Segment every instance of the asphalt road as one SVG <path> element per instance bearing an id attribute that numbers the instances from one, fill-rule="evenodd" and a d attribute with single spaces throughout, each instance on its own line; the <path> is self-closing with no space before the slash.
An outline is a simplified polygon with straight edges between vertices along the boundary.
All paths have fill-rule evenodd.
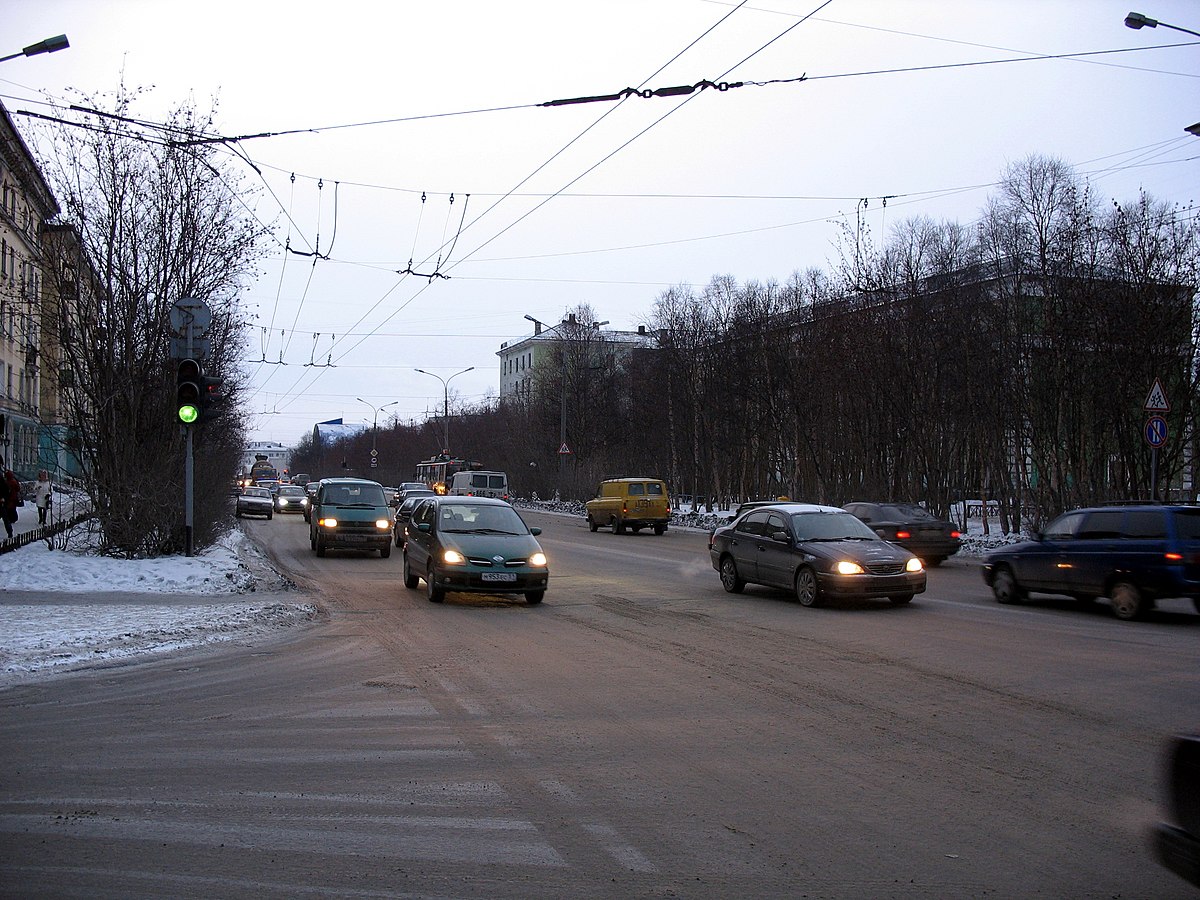
<path id="1" fill-rule="evenodd" d="M 274 642 L 70 675 L 0 692 L 0 895 L 27 897 L 1004 897 L 1189 897 L 1195 892 L 1150 858 L 1145 832 L 1159 814 L 1159 771 L 1164 737 L 1200 725 L 1200 619 L 1187 604 L 1168 604 L 1148 622 L 1118 623 L 1101 604 L 1086 612 L 1063 600 L 1003 608 L 992 601 L 972 561 L 953 559 L 930 574 L 930 591 L 900 609 L 882 600 L 806 610 L 782 593 L 750 586 L 742 596 L 723 593 L 700 532 L 589 534 L 582 520 L 532 514 L 553 567 L 545 603 L 453 594 L 440 606 L 401 586 L 401 554 L 312 553 L 300 518 L 243 523 L 327 610 L 325 619 Z"/>

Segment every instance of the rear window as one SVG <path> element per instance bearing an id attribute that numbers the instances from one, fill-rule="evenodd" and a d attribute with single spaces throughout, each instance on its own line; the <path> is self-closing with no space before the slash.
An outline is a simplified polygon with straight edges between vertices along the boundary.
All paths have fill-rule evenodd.
<path id="1" fill-rule="evenodd" d="M 1200 540 L 1200 509 L 1187 509 L 1174 511 L 1176 527 L 1179 538 L 1185 540 Z"/>
<path id="2" fill-rule="evenodd" d="M 641 483 L 631 483 L 628 487 L 628 492 L 630 496 L 637 496 L 644 495 L 646 486 Z"/>
<path id="3" fill-rule="evenodd" d="M 501 489 L 505 487 L 506 478 L 502 475 L 492 475 L 488 477 L 488 487 L 496 489 Z"/>
<path id="4" fill-rule="evenodd" d="M 1127 538 L 1154 539 L 1161 539 L 1166 537 L 1166 527 L 1165 510 L 1132 510 L 1127 513 L 1123 527 L 1123 536 Z"/>
<path id="5" fill-rule="evenodd" d="M 665 492 L 664 487 L 661 483 L 655 482 L 646 484 L 646 493 L 650 495 L 655 495 L 662 496 Z"/>

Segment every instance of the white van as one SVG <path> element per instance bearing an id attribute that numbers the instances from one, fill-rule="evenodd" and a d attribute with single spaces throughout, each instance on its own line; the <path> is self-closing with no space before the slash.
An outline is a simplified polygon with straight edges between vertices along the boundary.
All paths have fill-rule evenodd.
<path id="1" fill-rule="evenodd" d="M 488 471 L 459 471 L 452 476 L 448 491 L 450 495 L 478 496 L 496 498 L 507 501 L 509 497 L 507 477 L 504 472 Z"/>

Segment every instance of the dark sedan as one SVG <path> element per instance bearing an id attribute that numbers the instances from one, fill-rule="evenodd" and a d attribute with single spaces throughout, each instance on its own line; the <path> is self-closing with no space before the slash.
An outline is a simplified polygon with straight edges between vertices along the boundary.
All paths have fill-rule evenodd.
<path id="1" fill-rule="evenodd" d="M 427 496 L 434 496 L 434 492 L 430 491 L 408 497 L 402 501 L 396 512 L 393 523 L 394 543 L 397 548 L 403 548 L 407 535 L 407 529 L 414 511 L 421 501 Z"/>
<path id="2" fill-rule="evenodd" d="M 403 577 L 406 588 L 416 589 L 421 579 L 425 580 L 428 600 L 441 604 L 448 592 L 503 594 L 523 594 L 529 605 L 541 604 L 548 585 L 548 561 L 536 538 L 541 529 L 529 528 L 509 504 L 498 499 L 463 496 L 423 497 L 412 516 L 404 549 Z"/>
<path id="3" fill-rule="evenodd" d="M 751 509 L 729 525 L 717 529 L 710 538 L 710 557 L 726 591 L 739 594 L 748 582 L 794 591 L 796 598 L 803 606 L 816 606 L 831 598 L 864 598 L 886 596 L 894 604 L 904 604 L 926 589 L 926 572 L 920 559 L 903 548 L 882 540 L 859 519 L 842 509 L 808 504 L 784 503 Z"/>
<path id="4" fill-rule="evenodd" d="M 846 505 L 845 509 L 868 525 L 877 535 L 885 540 L 899 545 L 921 558 L 926 567 L 936 566 L 959 551 L 961 544 L 961 532 L 953 523 L 935 516 L 919 505 L 907 503 L 854 502 Z"/>

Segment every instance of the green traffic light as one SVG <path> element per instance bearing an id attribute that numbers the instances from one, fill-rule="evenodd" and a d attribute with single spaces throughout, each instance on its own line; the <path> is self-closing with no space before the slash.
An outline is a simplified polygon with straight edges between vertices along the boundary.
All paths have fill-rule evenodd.
<path id="1" fill-rule="evenodd" d="M 197 421 L 199 417 L 199 411 L 197 407 L 191 404 L 180 406 L 178 412 L 179 419 L 186 424 L 191 424 Z"/>

